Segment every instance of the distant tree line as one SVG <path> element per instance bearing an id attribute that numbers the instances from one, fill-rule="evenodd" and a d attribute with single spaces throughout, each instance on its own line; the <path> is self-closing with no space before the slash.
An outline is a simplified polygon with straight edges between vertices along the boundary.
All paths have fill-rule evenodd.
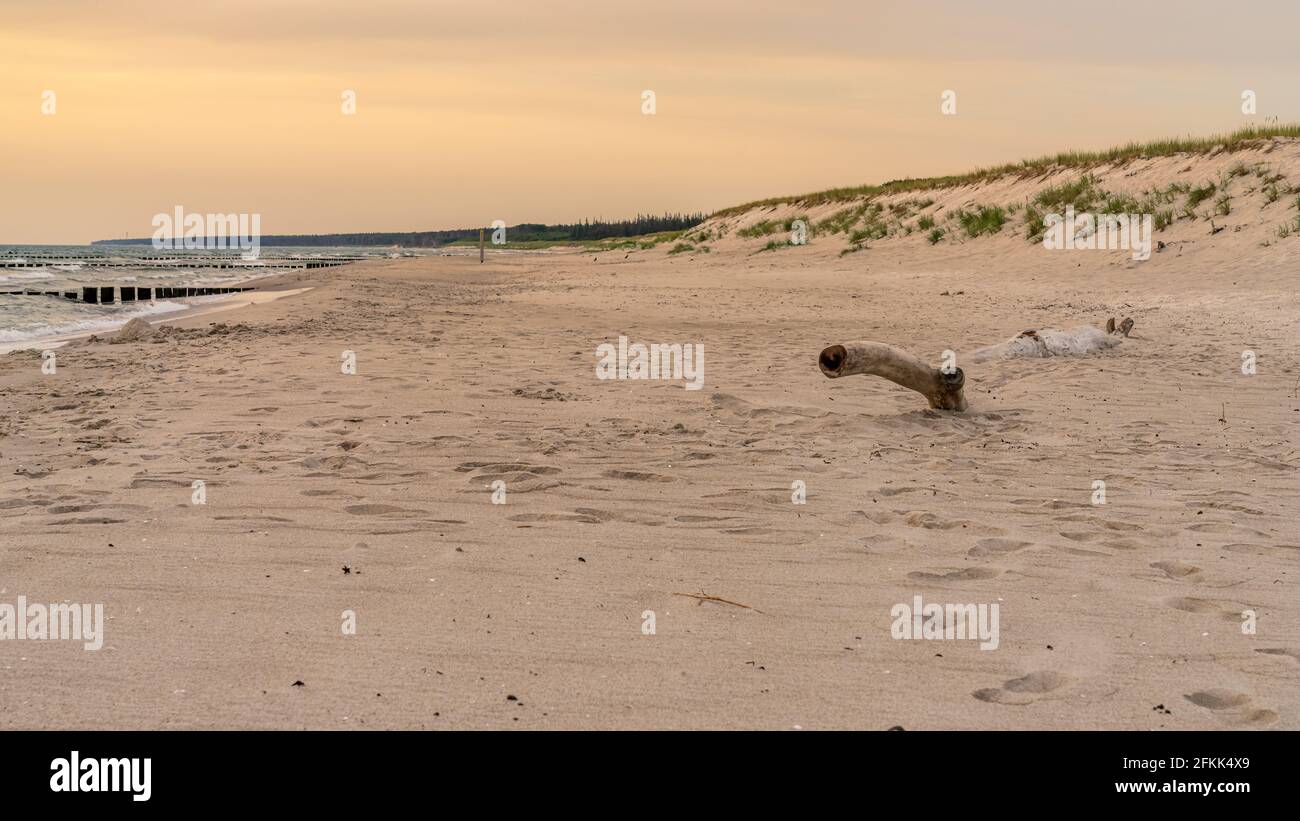
<path id="1" fill-rule="evenodd" d="M 599 219 L 567 224 L 548 225 L 527 223 L 506 227 L 507 242 L 587 240 L 638 236 L 690 228 L 703 222 L 707 215 L 702 213 L 689 214 L 637 215 L 634 219 L 613 221 Z M 432 248 L 467 239 L 477 239 L 479 228 L 437 231 L 407 232 L 386 232 L 298 235 L 264 235 L 259 239 L 262 246 L 398 246 L 414 248 Z M 150 237 L 127 239 L 97 240 L 93 245 L 149 245 Z M 487 237 L 491 236 L 491 228 L 487 228 Z"/>

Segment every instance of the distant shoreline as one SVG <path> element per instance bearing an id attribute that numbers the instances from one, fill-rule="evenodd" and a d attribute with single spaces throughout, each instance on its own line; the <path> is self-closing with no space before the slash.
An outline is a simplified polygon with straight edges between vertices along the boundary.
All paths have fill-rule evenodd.
<path id="1" fill-rule="evenodd" d="M 258 243 L 264 247 L 311 247 L 320 246 L 343 247 L 380 247 L 439 248 L 461 241 L 477 241 L 482 231 L 490 240 L 497 231 L 508 243 L 565 242 L 584 242 L 618 240 L 629 241 L 663 233 L 685 231 L 703 222 L 710 216 L 702 212 L 689 214 L 639 215 L 633 219 L 610 221 L 598 219 L 566 224 L 522 223 L 510 226 L 499 220 L 489 226 L 443 230 L 396 232 L 360 232 L 296 235 L 258 235 Z M 152 244 L 152 234 L 135 238 L 102 239 L 91 242 L 91 246 L 146 246 Z"/>

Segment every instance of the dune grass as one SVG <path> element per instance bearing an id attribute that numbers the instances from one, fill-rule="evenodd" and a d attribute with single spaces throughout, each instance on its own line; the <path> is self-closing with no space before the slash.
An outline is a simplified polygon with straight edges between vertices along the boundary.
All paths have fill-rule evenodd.
<path id="1" fill-rule="evenodd" d="M 1076 212 L 1090 211 L 1105 194 L 1097 185 L 1097 180 L 1092 174 L 1084 174 L 1077 180 L 1045 188 L 1038 192 L 1034 199 L 1036 205 L 1050 212 L 1060 213 L 1072 206 Z"/>
<path id="2" fill-rule="evenodd" d="M 1087 169 L 1101 164 L 1143 158 L 1202 153 L 1221 147 L 1228 151 L 1244 150 L 1273 137 L 1300 138 L 1300 123 L 1244 128 L 1228 134 L 1165 139 L 1147 142 L 1135 142 L 1101 151 L 1073 151 L 977 170 L 964 174 L 940 177 L 895 180 L 876 185 L 863 185 L 760 200 L 721 210 L 712 215 L 716 218 L 737 215 L 758 207 L 795 203 L 811 207 L 829 203 L 849 201 L 865 197 L 911 191 L 921 191 L 975 184 L 1010 175 L 1029 177 L 1064 168 Z"/>
<path id="3" fill-rule="evenodd" d="M 969 237 L 974 238 L 986 234 L 996 234 L 1001 230 L 1006 220 L 1006 212 L 999 206 L 982 206 L 978 210 L 972 211 L 958 210 L 955 215 Z"/>
<path id="4" fill-rule="evenodd" d="M 1203 202 L 1213 196 L 1218 191 L 1216 184 L 1209 182 L 1207 184 L 1194 188 L 1189 191 L 1186 204 L 1188 209 L 1194 209 Z"/>
<path id="5" fill-rule="evenodd" d="M 1033 242 L 1038 242 L 1042 240 L 1046 229 L 1044 216 L 1042 211 L 1033 205 L 1027 205 L 1025 214 L 1026 238 Z"/>
<path id="6" fill-rule="evenodd" d="M 710 253 L 711 247 L 704 245 L 697 245 L 687 242 L 678 242 L 668 251 L 668 255 L 675 255 L 683 253 Z"/>
<path id="7" fill-rule="evenodd" d="M 737 236 L 744 238 L 756 238 L 770 235 L 774 233 L 779 229 L 780 225 L 777 221 L 771 220 L 762 220 L 757 223 L 737 231 Z"/>

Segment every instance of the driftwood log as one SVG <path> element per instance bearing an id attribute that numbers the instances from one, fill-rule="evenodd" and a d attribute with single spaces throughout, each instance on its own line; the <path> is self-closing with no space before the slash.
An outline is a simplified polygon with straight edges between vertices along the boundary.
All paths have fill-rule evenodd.
<path id="1" fill-rule="evenodd" d="M 966 411 L 967 405 L 963 390 L 965 373 L 957 367 L 950 374 L 931 367 L 910 353 L 886 344 L 869 341 L 857 341 L 829 346 L 822 351 L 819 357 L 819 368 L 828 378 L 835 378 L 858 374 L 879 376 L 920 393 L 927 399 L 931 408 L 958 411 Z"/>
<path id="2" fill-rule="evenodd" d="M 882 343 L 871 341 L 856 341 L 832 345 L 821 351 L 818 363 L 823 374 L 829 378 L 857 375 L 878 376 L 920 393 L 934 409 L 964 411 L 968 408 L 963 389 L 965 378 L 961 367 L 948 372 L 932 367 L 907 351 Z M 1112 317 L 1107 323 L 1104 331 L 1096 327 L 1084 326 L 1063 331 L 1049 330 L 1029 330 L 1003 343 L 976 351 L 972 357 L 973 361 L 980 362 L 1001 358 L 1037 358 L 1084 355 L 1118 345 L 1121 337 L 1128 337 L 1134 325 L 1132 318 L 1125 318 L 1118 326 Z"/>

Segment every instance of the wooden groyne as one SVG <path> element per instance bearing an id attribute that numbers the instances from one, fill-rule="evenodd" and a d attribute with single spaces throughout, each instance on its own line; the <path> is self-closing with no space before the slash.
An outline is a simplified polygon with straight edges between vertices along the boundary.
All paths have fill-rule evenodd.
<path id="1" fill-rule="evenodd" d="M 128 286 L 82 286 L 80 290 L 44 291 L 30 289 L 14 290 L 0 290 L 0 295 L 59 297 L 67 300 L 84 302 L 90 304 L 113 304 L 117 302 L 125 303 L 156 300 L 240 293 L 255 290 L 253 287 L 150 287 Z"/>
<path id="2" fill-rule="evenodd" d="M 337 267 L 357 260 L 348 259 L 272 261 L 256 263 L 246 263 L 212 260 L 208 261 L 180 260 L 157 261 L 153 259 L 127 262 L 95 262 L 70 260 L 66 258 L 51 258 L 43 261 L 39 258 L 30 256 L 13 259 L 0 258 L 0 269 L 24 269 L 43 268 L 59 265 L 80 265 L 95 269 L 155 269 L 249 270 L 286 269 L 299 270 Z"/>
<path id="3" fill-rule="evenodd" d="M 237 254 L 225 255 L 173 254 L 165 255 L 128 257 L 132 260 L 161 261 L 275 261 L 279 260 L 294 261 L 342 261 L 347 262 L 378 258 L 379 257 L 358 255 L 321 257 L 294 255 L 279 257 L 261 256 L 256 260 L 244 260 L 242 256 Z M 26 259 L 57 260 L 104 260 L 114 255 L 108 254 L 72 254 L 26 253 L 10 249 L 0 250 L 0 258 L 6 257 Z"/>
<path id="4" fill-rule="evenodd" d="M 302 257 L 264 258 L 258 261 L 246 261 L 228 257 L 203 258 L 167 256 L 138 257 L 126 262 L 110 262 L 101 257 L 78 255 L 18 254 L 12 251 L 0 252 L 0 269 L 21 269 L 42 268 L 58 265 L 80 265 L 89 269 L 185 269 L 259 271 L 268 273 L 272 270 L 332 268 L 372 258 L 363 256 L 322 258 Z M 121 286 L 79 286 L 79 290 L 0 289 L 0 296 L 36 296 L 55 297 L 91 304 L 110 304 L 241 293 L 256 289 L 251 286 L 213 287 L 173 286 L 168 287 Z"/>

